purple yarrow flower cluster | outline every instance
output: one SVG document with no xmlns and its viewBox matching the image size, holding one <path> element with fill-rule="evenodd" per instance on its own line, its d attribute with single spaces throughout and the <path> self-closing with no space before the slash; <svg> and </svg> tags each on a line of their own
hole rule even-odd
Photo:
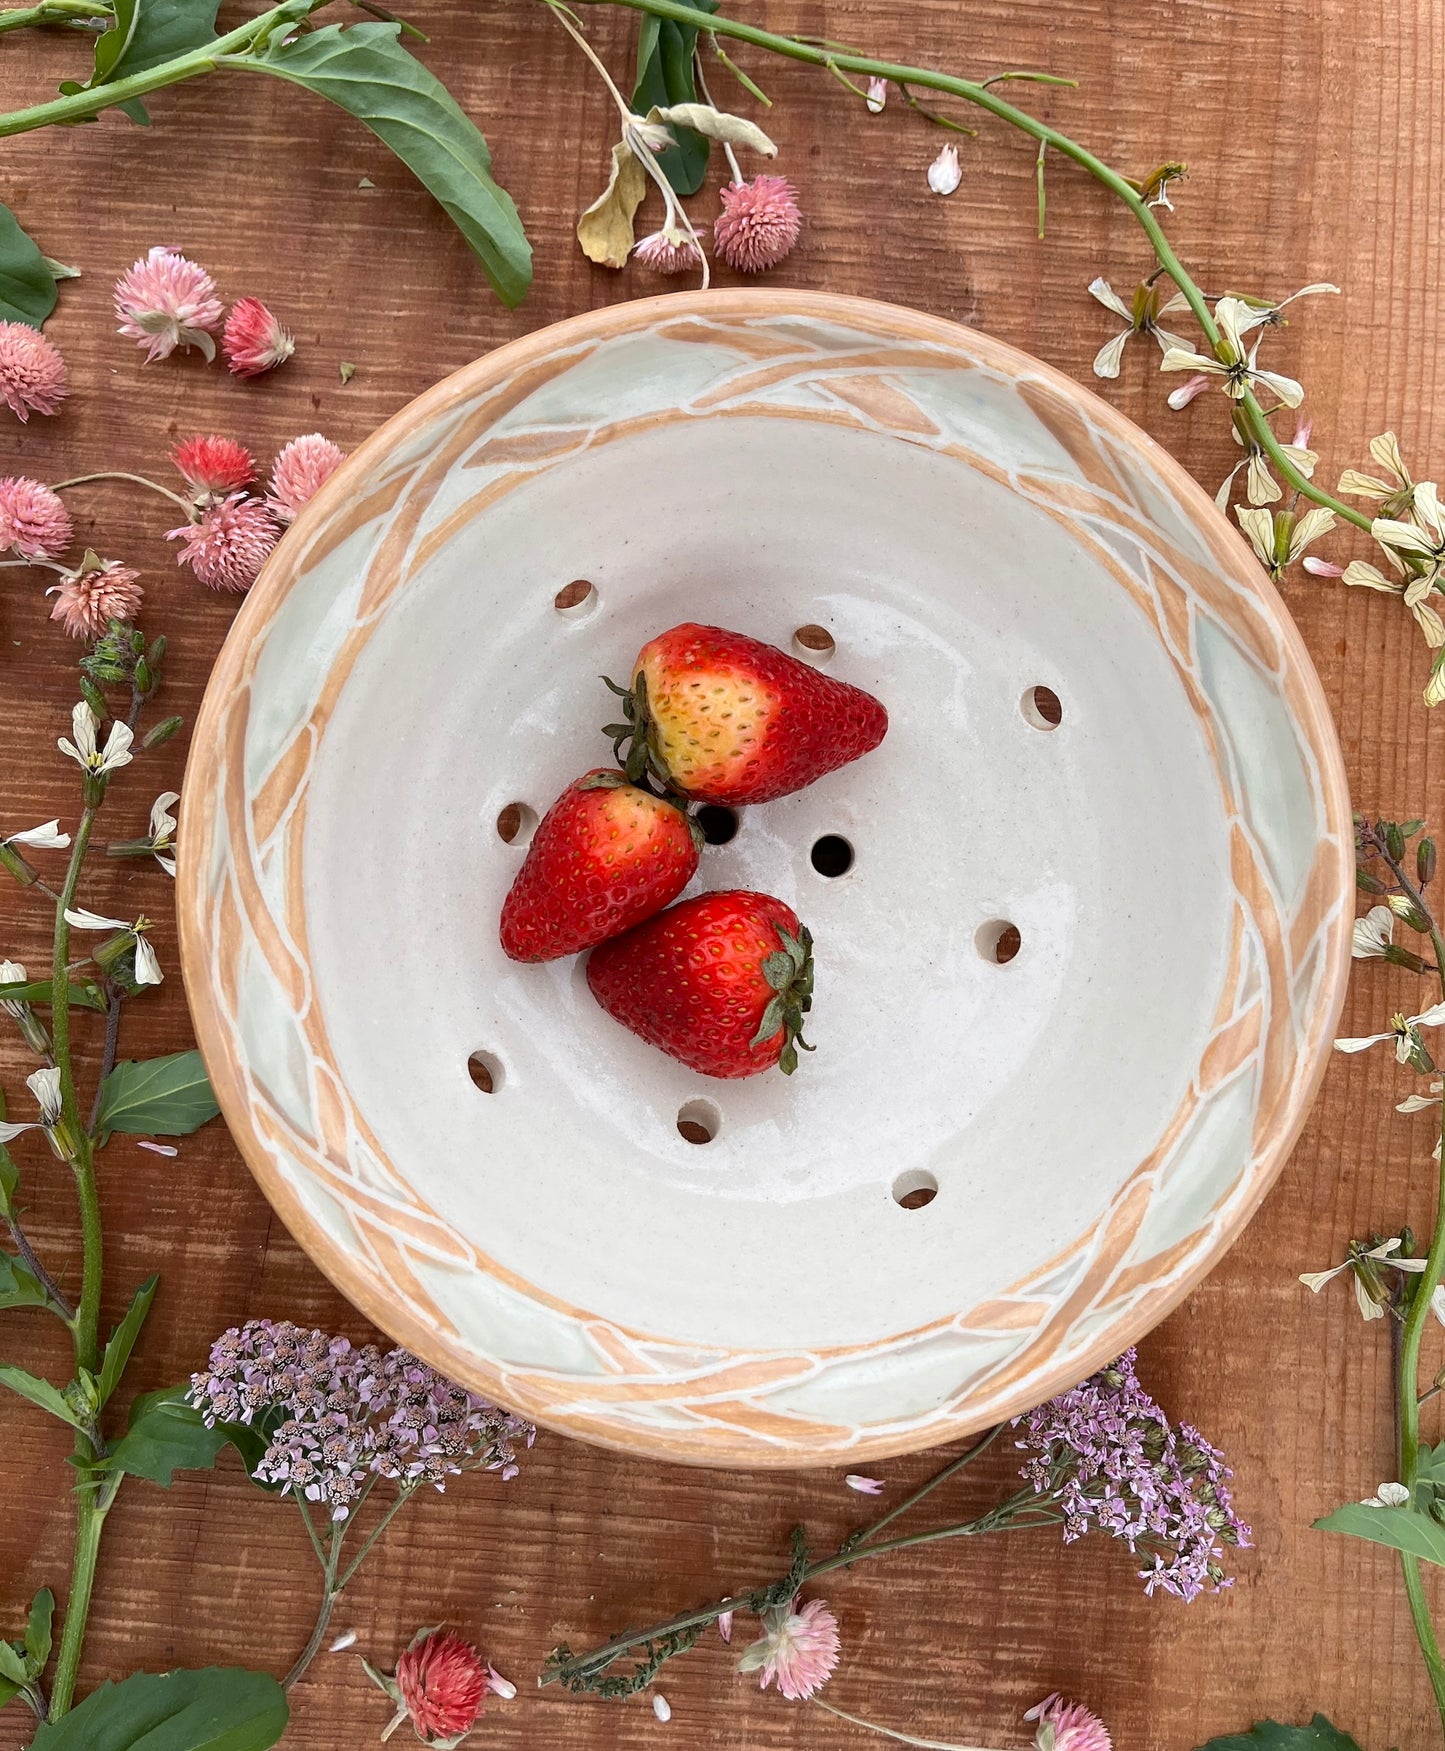
<svg viewBox="0 0 1445 1751">
<path fill-rule="evenodd" d="M 1020 1473 L 1038 1495 L 1052 1495 L 1062 1511 L 1065 1542 L 1075 1540 L 1093 1526 L 1125 1541 L 1132 1553 L 1144 1555 L 1150 1566 L 1138 1571 L 1148 1596 L 1161 1589 L 1190 1602 L 1204 1589 L 1231 1586 L 1220 1565 L 1224 1545 L 1249 1548 L 1251 1530 L 1235 1514 L 1224 1456 L 1188 1424 L 1175 1428 L 1137 1380 L 1132 1347 L 1110 1367 L 1014 1422 L 1025 1434 L 1015 1445 L 1031 1454 Z"/>
<path fill-rule="evenodd" d="M 188 1397 L 208 1423 L 264 1424 L 270 1442 L 254 1470 L 254 1477 L 328 1506 L 333 1520 L 344 1520 L 372 1477 L 388 1478 L 409 1489 L 427 1483 L 442 1491 L 446 1477 L 467 1470 L 501 1471 L 504 1480 L 517 1474 L 517 1447 L 531 1445 L 536 1433 L 530 1424 L 451 1382 L 402 1348 L 386 1352 L 286 1322 L 256 1320 L 225 1332 L 212 1346 L 208 1368 L 193 1375 Z"/>
</svg>

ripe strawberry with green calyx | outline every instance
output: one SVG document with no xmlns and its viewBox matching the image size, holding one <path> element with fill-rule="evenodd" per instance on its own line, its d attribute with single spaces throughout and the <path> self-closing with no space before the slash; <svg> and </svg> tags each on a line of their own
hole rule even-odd
<svg viewBox="0 0 1445 1751">
<path fill-rule="evenodd" d="M 525 962 L 546 961 L 585 950 L 645 920 L 675 899 L 696 871 L 703 834 L 676 801 L 651 794 L 611 769 L 597 769 L 572 783 L 542 819 L 504 902 L 500 923 L 500 943 L 510 959 Z"/>
<path fill-rule="evenodd" d="M 797 790 L 879 746 L 889 726 L 885 708 L 866 691 L 823 674 L 775 647 L 721 628 L 685 622 L 645 644 L 634 665 L 629 689 L 603 678 L 624 703 L 624 721 L 605 727 L 630 780 L 638 783 L 648 771 L 667 788 L 699 801 L 731 806 L 767 802 Z"/>
<path fill-rule="evenodd" d="M 787 1075 L 797 1069 L 797 1049 L 812 1050 L 802 1036 L 805 1014 L 811 1007 L 813 984 L 812 936 L 789 907 L 771 896 L 745 890 L 707 893 L 674 906 L 595 948 L 587 965 L 587 984 L 602 1007 L 625 1027 L 703 1075 L 731 1080 L 751 1076 L 777 1066 Z"/>
</svg>

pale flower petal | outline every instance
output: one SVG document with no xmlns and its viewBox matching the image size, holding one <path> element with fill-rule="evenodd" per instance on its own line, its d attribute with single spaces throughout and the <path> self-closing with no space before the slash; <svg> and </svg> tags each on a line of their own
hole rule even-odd
<svg viewBox="0 0 1445 1751">
<path fill-rule="evenodd" d="M 1107 280 L 1100 275 L 1090 283 L 1087 290 L 1095 299 L 1124 320 L 1132 329 L 1134 320 L 1133 311 L 1115 291 Z"/>
<path fill-rule="evenodd" d="M 1236 516 L 1256 555 L 1267 569 L 1272 569 L 1276 562 L 1273 515 L 1267 509 L 1241 506 L 1235 506 Z"/>
<path fill-rule="evenodd" d="M 1354 1054 L 1386 1041 L 1393 1041 L 1396 1037 L 1394 1030 L 1365 1037 L 1339 1038 L 1333 1042 L 1335 1050 L 1348 1054 Z"/>
<path fill-rule="evenodd" d="M 136 938 L 135 951 L 135 973 L 136 983 L 143 985 L 155 985 L 161 983 L 164 977 L 154 950 L 144 934 L 138 934 Z"/>
<path fill-rule="evenodd" d="M 61 1070 L 54 1066 L 48 1066 L 37 1070 L 26 1078 L 27 1086 L 35 1097 L 46 1123 L 51 1123 L 60 1116 L 62 1109 L 61 1082 Z"/>
<path fill-rule="evenodd" d="M 1272 391 L 1283 405 L 1292 409 L 1298 407 L 1304 399 L 1304 388 L 1298 381 L 1282 374 L 1256 369 L 1254 363 L 1258 348 L 1250 356 L 1249 368 L 1251 377 L 1255 383 L 1264 385 Z"/>
<path fill-rule="evenodd" d="M 1209 379 L 1207 375 L 1198 373 L 1168 395 L 1167 404 L 1173 411 L 1181 411 L 1209 387 Z"/>
<path fill-rule="evenodd" d="M 666 1723 L 671 1720 L 672 1710 L 664 1695 L 655 1692 L 652 1698 L 652 1710 L 657 1720 L 662 1723 Z"/>
<path fill-rule="evenodd" d="M 150 834 L 153 839 L 168 838 L 175 833 L 177 825 L 176 816 L 171 812 L 179 799 L 179 793 L 172 791 L 165 791 L 158 796 L 152 805 L 150 813 Z"/>
<path fill-rule="evenodd" d="M 67 908 L 64 914 L 66 921 L 76 928 L 98 930 L 108 929 L 129 930 L 131 926 L 130 921 L 108 917 L 80 908 Z"/>
<path fill-rule="evenodd" d="M 113 771 L 131 762 L 134 757 L 130 751 L 134 738 L 134 733 L 127 723 L 116 720 L 112 724 L 96 770 L 101 773 Z"/>
<path fill-rule="evenodd" d="M 1298 1280 L 1312 1292 L 1317 1294 L 1329 1282 L 1343 1272 L 1349 1269 L 1349 1261 L 1323 1271 L 1307 1272 L 1299 1274 Z"/>
<path fill-rule="evenodd" d="M 0 1120 L 0 1143 L 7 1144 L 27 1132 L 43 1128 L 39 1121 L 22 1123 Z"/>
<path fill-rule="evenodd" d="M 65 849 L 71 844 L 70 834 L 59 832 L 59 822 L 57 818 L 30 829 L 6 836 L 2 842 L 11 845 L 20 845 L 44 849 Z"/>
<path fill-rule="evenodd" d="M 1262 451 L 1252 450 L 1247 463 L 1246 493 L 1252 506 L 1261 506 L 1277 502 L 1282 496 L 1282 490 L 1270 473 Z"/>
<path fill-rule="evenodd" d="M 1411 1498 L 1411 1491 L 1401 1483 L 1393 1481 L 1380 1484 L 1376 1495 L 1363 1501 L 1361 1505 L 1378 1508 L 1398 1508 L 1407 1505 Z"/>
<path fill-rule="evenodd" d="M 1168 372 L 1185 370 L 1213 375 L 1223 375 L 1227 369 L 1218 360 L 1191 350 L 1171 348 L 1161 358 L 1160 370 Z"/>
<path fill-rule="evenodd" d="M 1348 585 L 1365 587 L 1397 595 L 1402 594 L 1404 586 L 1396 580 L 1388 578 L 1369 562 L 1354 560 L 1347 565 L 1343 573 L 1343 582 Z"/>
<path fill-rule="evenodd" d="M 1365 916 L 1354 921 L 1352 938 L 1352 957 L 1362 959 L 1382 956 L 1393 940 L 1395 917 L 1389 906 L 1377 905 L 1369 910 Z"/>
<path fill-rule="evenodd" d="M 943 146 L 928 168 L 927 177 L 929 187 L 936 194 L 943 196 L 951 195 L 959 187 L 961 180 L 961 169 L 957 147 L 950 143 Z"/>
<path fill-rule="evenodd" d="M 1356 1274 L 1353 1278 L 1353 1286 L 1358 1308 L 1363 1319 L 1368 1322 L 1382 1318 L 1384 1314 L 1383 1308 L 1373 1301 L 1360 1277 Z"/>
<path fill-rule="evenodd" d="M 884 110 L 887 99 L 887 81 L 880 77 L 873 77 L 868 80 L 866 106 L 870 113 L 877 114 Z"/>
<path fill-rule="evenodd" d="M 851 1490 L 864 1495 L 875 1496 L 880 1495 L 885 1487 L 884 1480 L 865 1475 L 849 1473 L 845 1475 L 845 1483 Z"/>
<path fill-rule="evenodd" d="M 1126 344 L 1131 337 L 1131 330 L 1126 329 L 1108 341 L 1100 348 L 1093 361 L 1093 373 L 1102 379 L 1117 379 L 1120 373 L 1122 358 Z"/>
</svg>

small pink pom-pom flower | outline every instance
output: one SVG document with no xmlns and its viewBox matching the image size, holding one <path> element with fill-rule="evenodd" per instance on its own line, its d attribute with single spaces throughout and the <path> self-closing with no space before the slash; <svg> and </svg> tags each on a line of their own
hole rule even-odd
<svg viewBox="0 0 1445 1751">
<path fill-rule="evenodd" d="M 38 330 L 20 322 L 0 321 L 0 396 L 22 423 L 27 422 L 30 412 L 54 415 L 68 392 L 66 365 L 57 348 Z"/>
<path fill-rule="evenodd" d="M 269 485 L 268 507 L 280 523 L 288 525 L 342 462 L 345 454 L 338 446 L 317 432 L 300 436 L 288 442 L 278 454 L 272 468 Z"/>
<path fill-rule="evenodd" d="M 67 549 L 74 537 L 71 516 L 60 498 L 50 487 L 27 477 L 0 478 L 0 552 L 9 551 L 26 560 L 55 560 Z"/>
<path fill-rule="evenodd" d="M 208 361 L 214 360 L 216 351 L 213 334 L 221 322 L 223 307 L 210 273 L 177 252 L 157 245 L 117 280 L 114 291 L 114 304 L 121 334 L 134 339 L 146 349 L 147 363 L 167 357 L 178 347 L 197 347 Z"/>
<path fill-rule="evenodd" d="M 384 1674 L 362 1661 L 368 1676 L 394 1701 L 398 1711 L 382 1735 L 385 1740 L 403 1721 L 409 1720 L 419 1741 L 435 1747 L 456 1747 L 471 1731 L 481 1716 L 488 1692 L 514 1697 L 516 1688 L 492 1670 L 473 1647 L 454 1632 L 433 1628 L 419 1630 L 398 1660 L 394 1674 Z"/>
<path fill-rule="evenodd" d="M 196 435 L 173 446 L 169 458 L 187 483 L 203 501 L 210 495 L 226 495 L 243 489 L 256 478 L 255 461 L 248 449 L 232 438 Z"/>
<path fill-rule="evenodd" d="M 798 240 L 802 221 L 794 189 L 785 178 L 761 174 L 750 181 L 724 186 L 720 192 L 723 210 L 714 224 L 714 239 L 719 254 L 732 267 L 748 274 L 775 267 L 788 255 Z"/>
<path fill-rule="evenodd" d="M 136 571 L 113 560 L 100 560 L 90 552 L 81 565 L 46 593 L 55 596 L 50 618 L 61 623 L 68 634 L 74 638 L 97 637 L 105 632 L 110 620 L 133 622 L 142 605 L 143 591 Z"/>
<path fill-rule="evenodd" d="M 237 492 L 203 510 L 197 521 L 168 532 L 167 539 L 178 539 L 183 544 L 176 563 L 190 566 L 197 580 L 211 588 L 240 593 L 250 588 L 281 532 L 270 511 L 260 500 L 247 498 Z"/>
<path fill-rule="evenodd" d="M 822 1687 L 838 1663 L 840 1638 L 836 1619 L 821 1599 L 810 1599 L 797 1611 L 795 1598 L 792 1606 L 769 1607 L 763 1614 L 764 1635 L 748 1647 L 737 1664 L 740 1672 L 760 1671 L 759 1687 L 765 1690 L 776 1677 L 779 1692 L 790 1701 L 806 1700 Z"/>
<path fill-rule="evenodd" d="M 233 307 L 226 320 L 222 342 L 223 355 L 232 374 L 244 378 L 260 375 L 284 362 L 294 353 L 294 337 L 284 329 L 266 305 L 254 297 L 240 299 Z"/>
<path fill-rule="evenodd" d="M 671 276 L 695 270 L 703 265 L 702 253 L 694 239 L 679 229 L 668 228 L 649 235 L 635 246 L 633 253 L 637 260 L 652 271 Z"/>
<path fill-rule="evenodd" d="M 1040 1747 L 1051 1746 L 1053 1751 L 1112 1751 L 1112 1737 L 1102 1721 L 1082 1704 L 1067 1701 L 1058 1693 L 1053 1693 L 1024 1714 L 1024 1720 L 1038 1722 L 1036 1744 Z M 1052 1738 L 1046 1736 L 1046 1728 L 1052 1728 Z"/>
</svg>

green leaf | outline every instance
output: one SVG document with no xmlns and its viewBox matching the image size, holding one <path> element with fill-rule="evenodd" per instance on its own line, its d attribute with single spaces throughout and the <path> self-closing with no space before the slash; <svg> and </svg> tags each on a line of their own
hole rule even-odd
<svg viewBox="0 0 1445 1751">
<path fill-rule="evenodd" d="M 1437 1564 L 1445 1565 L 1445 1528 L 1415 1507 L 1374 1508 L 1358 1503 L 1349 1503 L 1313 1523 L 1316 1529 L 1332 1531 L 1389 1547 Z"/>
<path fill-rule="evenodd" d="M 12 1685 L 17 1689 L 28 1681 L 27 1665 L 22 1655 L 9 1640 L 0 1639 L 0 1678 Z"/>
<path fill-rule="evenodd" d="M 38 1676 L 42 1672 L 49 1658 L 52 1642 L 51 1630 L 55 1603 L 54 1594 L 46 1587 L 35 1594 L 29 1613 L 25 1637 L 25 1646 L 28 1666 L 31 1673 Z"/>
<path fill-rule="evenodd" d="M 71 1426 L 81 1430 L 84 1426 L 78 1420 L 62 1393 L 47 1381 L 12 1365 L 0 1363 L 0 1383 L 54 1415 Z"/>
<path fill-rule="evenodd" d="M 644 116 L 653 107 L 663 108 L 697 101 L 694 66 L 697 29 L 647 14 L 643 17 L 638 44 L 637 80 L 632 99 L 633 111 Z M 709 141 L 689 128 L 674 129 L 677 145 L 658 154 L 658 162 L 675 192 L 684 196 L 696 193 L 705 178 L 710 152 Z M 720 0 L 696 0 L 697 9 L 716 12 Z"/>
<path fill-rule="evenodd" d="M 99 1379 L 99 1402 L 101 1407 L 109 1400 L 122 1376 L 147 1315 L 158 1284 L 158 1276 L 153 1274 L 137 1290 L 125 1315 L 112 1334 L 105 1348 Z"/>
<path fill-rule="evenodd" d="M 210 1469 L 229 1438 L 226 1426 L 207 1427 L 199 1411 L 184 1401 L 185 1387 L 178 1386 L 140 1395 L 131 1405 L 127 1431 L 104 1462 L 106 1468 L 145 1478 L 163 1487 L 170 1487 L 176 1470 Z"/>
<path fill-rule="evenodd" d="M 0 1308 L 47 1307 L 51 1304 L 45 1289 L 27 1268 L 13 1255 L 0 1253 Z"/>
<path fill-rule="evenodd" d="M 114 25 L 96 39 L 94 69 L 86 90 L 146 71 L 216 41 L 215 20 L 220 0 L 114 0 Z M 136 120 L 129 104 L 122 106 Z M 140 115 L 149 121 L 142 108 Z"/>
<path fill-rule="evenodd" d="M 32 1742 L 32 1751 L 159 1751 L 265 1751 L 277 1743 L 287 1724 L 289 1712 L 285 1692 L 271 1675 L 234 1668 L 174 1671 L 163 1675 L 136 1673 L 119 1683 L 105 1683 L 59 1720 L 41 1725 Z"/>
<path fill-rule="evenodd" d="M 1258 1722 L 1247 1733 L 1216 1738 L 1199 1747 L 1197 1751 L 1361 1751 L 1355 1739 L 1336 1728 L 1318 1712 L 1308 1726 L 1283 1725 L 1271 1719 Z"/>
<path fill-rule="evenodd" d="M 49 979 L 44 981 L 10 982 L 0 984 L 0 1000 L 18 1001 L 49 1006 L 53 1000 L 53 984 Z M 105 997 L 94 983 L 68 984 L 70 1005 L 104 1012 L 107 1007 Z"/>
<path fill-rule="evenodd" d="M 105 1081 L 98 1119 L 99 1129 L 105 1133 L 118 1131 L 127 1134 L 180 1136 L 192 1133 L 218 1114 L 219 1109 L 199 1052 L 192 1050 L 144 1061 L 129 1061 L 118 1064 Z"/>
<path fill-rule="evenodd" d="M 230 58 L 226 64 L 272 74 L 322 95 L 359 119 L 404 161 L 457 225 L 502 301 L 510 307 L 521 302 L 531 281 L 531 250 L 512 200 L 493 179 L 487 142 L 438 79 L 400 44 L 398 22 L 329 26 L 254 54 Z"/>
<path fill-rule="evenodd" d="M 19 322 L 40 329 L 57 302 L 56 286 L 39 248 L 23 229 L 12 211 L 0 202 L 0 320 Z"/>
</svg>

